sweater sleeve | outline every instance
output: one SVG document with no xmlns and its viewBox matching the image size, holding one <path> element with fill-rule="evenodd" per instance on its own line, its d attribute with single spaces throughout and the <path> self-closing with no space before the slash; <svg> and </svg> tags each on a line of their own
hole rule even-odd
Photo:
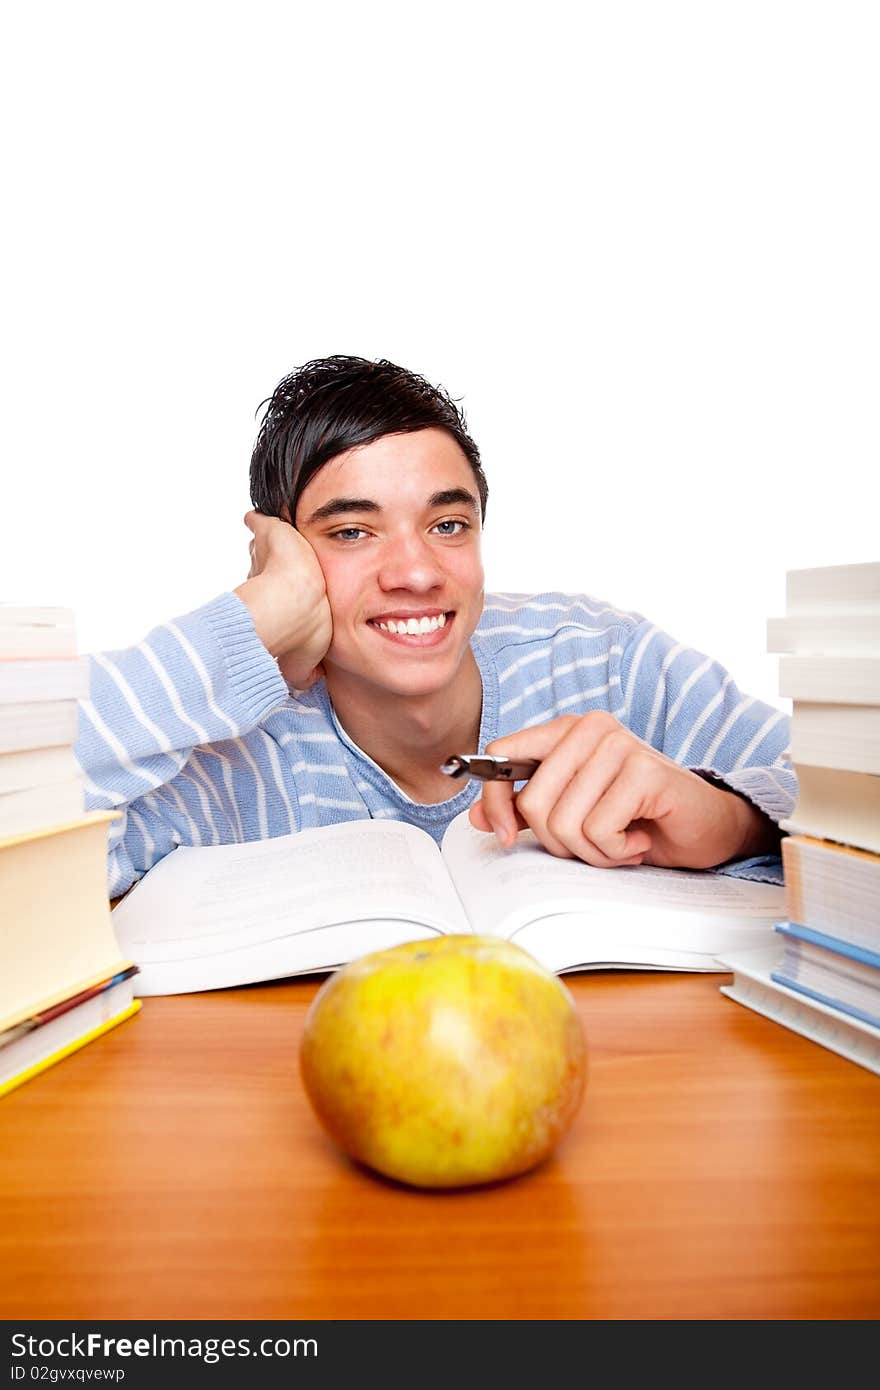
<svg viewBox="0 0 880 1390">
<path fill-rule="evenodd" d="M 625 706 L 625 722 L 638 736 L 683 766 L 708 775 L 748 799 L 776 823 L 791 814 L 798 787 L 789 757 L 790 722 L 786 713 L 740 691 L 730 674 L 718 662 L 680 643 L 645 620 L 634 628 L 621 656 L 621 683 Z M 762 859 L 724 867 L 728 872 L 780 881 L 779 871 Z"/>
<path fill-rule="evenodd" d="M 150 823 L 130 809 L 138 799 L 169 783 L 185 768 L 194 747 L 240 737 L 255 727 L 270 710 L 287 699 L 289 693 L 276 663 L 258 638 L 248 610 L 236 594 L 226 593 L 191 613 L 154 628 L 142 642 L 126 650 L 90 655 L 90 698 L 80 702 L 78 736 L 74 751 L 85 775 L 86 809 L 111 809 L 121 812 L 111 829 L 109 875 L 111 895 L 122 893 L 147 868 L 175 846 L 169 827 Z"/>
</svg>

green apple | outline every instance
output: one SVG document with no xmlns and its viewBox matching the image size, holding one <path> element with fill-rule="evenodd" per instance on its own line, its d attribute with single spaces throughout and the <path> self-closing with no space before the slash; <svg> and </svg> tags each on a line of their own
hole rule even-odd
<svg viewBox="0 0 880 1390">
<path fill-rule="evenodd" d="M 479 1184 L 511 1177 L 531 1169 L 552 1151 L 578 1111 L 587 1078 L 587 1043 L 569 990 L 529 954 L 510 942 L 479 936 L 452 936 L 410 943 L 357 958 L 331 976 L 318 991 L 307 1016 L 300 1051 L 301 1076 L 315 1112 L 336 1143 L 351 1156 L 383 1175 L 420 1188 L 439 1188 Z"/>
</svg>

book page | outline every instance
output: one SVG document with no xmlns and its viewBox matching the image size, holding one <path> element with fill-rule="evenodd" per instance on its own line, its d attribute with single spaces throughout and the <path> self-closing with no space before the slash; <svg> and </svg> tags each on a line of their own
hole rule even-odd
<svg viewBox="0 0 880 1390">
<path fill-rule="evenodd" d="M 424 831 L 404 824 L 368 820 L 344 823 L 266 840 L 213 847 L 180 847 L 160 861 L 114 909 L 112 917 L 117 936 L 143 970 L 148 963 L 196 960 L 271 943 L 292 942 L 337 925 L 362 924 L 362 930 L 352 936 L 360 953 L 373 949 L 371 922 L 398 923 L 397 940 L 414 939 L 421 927 L 423 935 L 468 930 L 467 923 L 435 842 Z M 319 970 L 338 964 L 338 949 L 327 958 L 324 948 L 286 946 L 284 954 L 288 974 L 300 969 Z M 387 944 L 387 931 L 379 943 Z"/>
<path fill-rule="evenodd" d="M 714 960 L 719 951 L 761 946 L 771 939 L 773 924 L 785 915 L 785 893 L 781 886 L 756 883 L 706 872 L 637 866 L 617 869 L 597 869 L 578 860 L 556 858 L 546 851 L 532 832 L 523 831 L 511 849 L 501 848 L 494 836 L 473 829 L 465 812 L 454 820 L 445 834 L 441 849 L 474 931 L 513 939 L 554 971 L 604 966 L 687 969 L 719 969 Z"/>
</svg>

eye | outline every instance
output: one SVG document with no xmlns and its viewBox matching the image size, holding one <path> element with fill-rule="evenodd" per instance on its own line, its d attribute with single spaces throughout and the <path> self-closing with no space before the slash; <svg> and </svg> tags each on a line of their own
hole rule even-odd
<svg viewBox="0 0 880 1390">
<path fill-rule="evenodd" d="M 466 521 L 454 519 L 448 519 L 437 523 L 433 529 L 437 530 L 442 536 L 450 537 L 460 534 L 464 531 L 470 529 L 470 524 Z M 447 528 L 459 528 L 456 530 Z"/>
<path fill-rule="evenodd" d="M 366 531 L 361 528 L 350 526 L 331 533 L 331 538 L 339 540 L 344 542 L 347 541 L 357 540 L 360 536 L 367 535 Z"/>
</svg>

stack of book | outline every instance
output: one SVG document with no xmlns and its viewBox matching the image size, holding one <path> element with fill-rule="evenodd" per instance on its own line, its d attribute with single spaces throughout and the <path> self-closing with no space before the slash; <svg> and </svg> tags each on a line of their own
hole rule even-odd
<svg viewBox="0 0 880 1390">
<path fill-rule="evenodd" d="M 73 753 L 80 699 L 88 695 L 88 663 L 77 655 L 74 615 L 64 608 L 23 608 L 0 605 L 0 974 L 0 1096 L 6 1093 L 131 1016 L 141 1006 L 133 997 L 134 965 L 120 955 L 111 922 L 106 873 L 108 831 L 113 814 L 83 812 L 83 778 Z"/>
<path fill-rule="evenodd" d="M 792 700 L 791 759 L 798 776 L 798 797 L 782 844 L 787 920 L 776 924 L 779 947 L 723 959 L 735 978 L 722 992 L 880 1074 L 880 562 L 792 571 L 787 575 L 787 616 L 768 621 L 768 650 L 780 653 L 780 693 Z"/>
</svg>

